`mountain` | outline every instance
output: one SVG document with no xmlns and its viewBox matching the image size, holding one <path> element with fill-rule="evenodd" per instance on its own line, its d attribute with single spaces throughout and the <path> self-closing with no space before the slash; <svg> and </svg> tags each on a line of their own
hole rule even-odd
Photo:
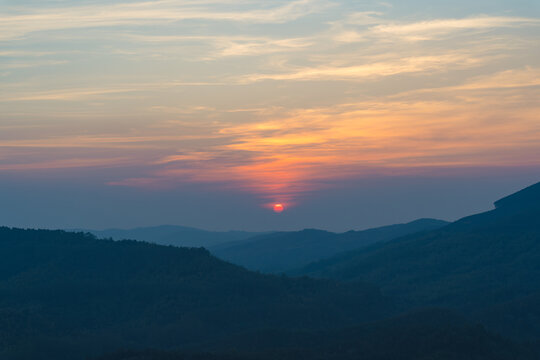
<svg viewBox="0 0 540 360">
<path fill-rule="evenodd" d="M 201 247 L 210 248 L 217 245 L 229 242 L 233 242 L 242 240 L 261 234 L 252 232 L 236 231 L 219 232 L 207 231 L 190 227 L 166 225 L 152 227 L 142 227 L 131 229 L 111 229 L 99 231 L 95 230 L 73 230 L 75 231 L 92 233 L 99 238 L 110 238 L 116 240 L 138 240 L 163 245 L 170 245 L 184 247 Z"/>
<path fill-rule="evenodd" d="M 515 193 L 497 201 L 494 204 L 497 209 L 500 209 L 521 212 L 519 211 L 530 210 L 536 211 L 540 210 L 540 204 L 537 199 L 540 199 L 540 182 Z"/>
<path fill-rule="evenodd" d="M 330 257 L 341 252 L 361 248 L 379 242 L 387 241 L 408 234 L 426 231 L 443 227 L 449 223 L 444 221 L 432 219 L 421 219 L 409 223 L 387 226 L 361 231 L 351 231 L 339 234 L 318 230 L 308 229 L 296 232 L 279 232 L 261 235 L 242 241 L 217 245 L 210 249 L 213 254 L 220 258 L 245 267 L 251 270 L 273 273 L 277 273 L 301 267 L 318 260 Z"/>
<path fill-rule="evenodd" d="M 254 273 L 215 258 L 206 249 L 169 247 L 133 241 L 98 240 L 90 234 L 53 231 L 0 228 L 0 358 L 14 360 L 82 359 L 122 349 L 140 350 L 147 348 L 171 349 L 211 340 L 215 341 L 233 334 L 275 329 L 328 329 L 353 325 L 384 316 L 392 310 L 391 304 L 375 287 L 362 284 L 342 284 L 329 280 L 298 279 Z"/>
<path fill-rule="evenodd" d="M 312 274 L 326 279 L 259 274 L 216 258 L 206 249 L 156 245 L 144 242 L 101 240 L 88 233 L 0 228 L 0 359 L 19 360 L 50 360 L 87 359 L 114 360 L 269 360 L 273 359 L 350 360 L 361 358 L 367 360 L 459 360 L 531 360 L 540 358 L 540 214 L 538 192 L 539 184 L 496 202 L 495 210 L 465 218 L 453 223 L 410 233 L 392 240 L 384 236 L 401 231 L 400 226 L 368 231 L 381 237 L 367 236 L 364 231 L 336 234 L 311 230 L 293 233 L 303 237 L 302 250 L 312 243 L 325 243 L 328 238 L 354 243 L 364 238 L 364 247 L 310 265 L 295 273 Z M 292 234 L 278 233 L 241 240 L 248 244 Z M 514 338 L 510 340 L 498 335 L 499 331 Z"/>
<path fill-rule="evenodd" d="M 534 319 L 540 319 L 540 240 L 540 182 L 496 202 L 494 210 L 464 218 L 440 229 L 425 233 L 406 236 L 383 244 L 378 244 L 362 250 L 349 252 L 333 258 L 314 263 L 295 273 L 350 281 L 362 280 L 377 284 L 386 295 L 400 297 L 409 307 L 432 306 L 443 306 L 458 309 L 481 319 L 492 327 L 514 336 L 540 337 L 540 326 L 531 324 Z"/>
</svg>

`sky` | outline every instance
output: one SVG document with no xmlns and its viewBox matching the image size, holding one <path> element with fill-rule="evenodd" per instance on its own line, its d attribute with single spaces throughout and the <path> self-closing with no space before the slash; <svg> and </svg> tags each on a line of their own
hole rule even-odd
<svg viewBox="0 0 540 360">
<path fill-rule="evenodd" d="M 156 0 L 137 1 L 67 0 L 0 0 L 0 202 L 0 225 L 55 228 L 102 228 L 177 224 L 215 230 L 289 230 L 310 227 L 342 231 L 434 217 L 451 220 L 490 208 L 496 199 L 540 180 L 540 3 L 535 0 L 426 1 L 254 0 Z M 278 215 L 271 210 L 279 202 L 286 209 Z"/>
</svg>

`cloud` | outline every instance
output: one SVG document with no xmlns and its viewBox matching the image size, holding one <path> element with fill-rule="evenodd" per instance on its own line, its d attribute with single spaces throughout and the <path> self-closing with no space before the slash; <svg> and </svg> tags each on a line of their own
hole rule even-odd
<svg viewBox="0 0 540 360">
<path fill-rule="evenodd" d="M 68 61 L 56 60 L 51 60 L 47 61 L 33 61 L 31 62 L 27 61 L 23 62 L 19 61 L 15 62 L 5 62 L 0 65 L 0 69 L 20 69 L 40 67 L 49 66 L 53 66 L 64 65 L 68 63 Z"/>
<path fill-rule="evenodd" d="M 151 1 L 139 3 L 107 5 L 77 6 L 47 9 L 30 12 L 26 11 L 21 14 L 0 14 L 0 40 L 7 40 L 20 38 L 30 33 L 57 30 L 119 26 L 161 24 L 165 22 L 175 22 L 187 20 L 218 21 L 261 24 L 270 23 L 286 23 L 326 9 L 332 4 L 322 0 L 296 0 L 283 5 L 260 9 L 244 6 L 253 4 L 249 2 L 240 3 L 245 9 L 233 11 L 216 10 L 215 5 L 224 4 L 230 5 L 235 2 L 204 2 Z"/>
<path fill-rule="evenodd" d="M 449 86 L 443 86 L 432 88 L 425 88 L 399 93 L 392 96 L 393 99 L 400 98 L 426 96 L 426 94 L 445 94 L 445 96 L 457 95 L 463 97 L 465 93 L 469 94 L 472 92 L 481 93 L 477 101 L 494 101 L 481 94 L 486 92 L 515 91 L 512 95 L 513 99 L 526 96 L 534 96 L 536 92 L 532 89 L 524 92 L 527 88 L 533 88 L 540 87 L 540 69 L 528 66 L 524 68 L 506 70 L 486 75 L 478 76 L 467 79 L 461 84 Z M 498 99 L 501 95 L 491 96 Z M 528 111 L 524 107 L 521 111 Z"/>
<path fill-rule="evenodd" d="M 219 35 L 199 36 L 165 35 L 141 35 L 127 34 L 126 38 L 139 43 L 154 43 L 183 44 L 187 43 L 198 44 L 205 43 L 213 46 L 213 51 L 204 56 L 205 59 L 214 59 L 223 57 L 246 56 L 256 56 L 284 52 L 296 52 L 304 50 L 307 47 L 311 46 L 315 43 L 311 37 L 287 38 L 277 38 L 246 36 L 227 36 Z"/>
<path fill-rule="evenodd" d="M 306 81 L 311 80 L 330 80 L 334 81 L 377 78 L 411 73 L 426 72 L 445 69 L 449 67 L 456 68 L 465 68 L 477 66 L 483 63 L 484 59 L 474 57 L 467 54 L 450 53 L 433 56 L 423 56 L 404 58 L 398 60 L 383 62 L 377 62 L 361 65 L 335 67 L 323 66 L 307 68 L 301 68 L 293 72 L 286 73 L 266 74 L 254 74 L 248 75 L 242 78 L 241 82 L 250 83 L 265 80 Z"/>
<path fill-rule="evenodd" d="M 95 89 L 88 88 L 84 89 L 72 89 L 47 91 L 17 96 L 8 95 L 7 97 L 3 98 L 0 97 L 0 101 L 71 101 L 85 99 L 89 97 L 103 96 L 113 94 L 141 91 L 141 89 L 131 88 L 125 88 Z"/>
<path fill-rule="evenodd" d="M 363 42 L 376 39 L 385 41 L 406 40 L 410 42 L 442 39 L 451 36 L 474 30 L 483 32 L 495 29 L 506 28 L 513 28 L 536 27 L 540 26 L 540 20 L 535 18 L 517 17 L 483 16 L 464 18 L 443 18 L 411 22 L 397 22 L 384 17 L 384 13 L 376 12 L 361 12 L 351 14 L 344 18 L 332 23 L 332 31 L 334 40 L 346 43 Z"/>
<path fill-rule="evenodd" d="M 540 68 L 527 67 L 523 69 L 515 69 L 505 70 L 491 75 L 473 78 L 463 85 L 451 88 L 451 90 L 472 90 L 495 89 L 529 87 L 540 86 Z"/>
<path fill-rule="evenodd" d="M 275 115 L 273 120 L 253 122 L 239 125 L 223 125 L 217 135 L 222 137 L 223 142 L 208 148 L 168 155 L 155 162 L 156 169 L 152 170 L 147 177 L 127 179 L 114 185 L 172 187 L 181 182 L 203 182 L 219 184 L 255 194 L 265 201 L 280 201 L 291 204 L 310 193 L 324 188 L 334 180 L 374 175 L 411 174 L 431 169 L 468 168 L 483 166 L 539 166 L 539 159 L 532 155 L 539 150 L 540 125 L 533 126 L 539 106 L 515 117 L 503 93 L 490 103 L 456 103 L 452 98 L 446 101 L 428 100 L 419 101 L 382 99 L 378 101 L 341 104 L 329 107 L 299 109 Z"/>
<path fill-rule="evenodd" d="M 0 102 L 37 101 L 78 101 L 105 97 L 110 100 L 112 94 L 122 94 L 124 98 L 126 94 L 133 93 L 140 93 L 167 89 L 171 89 L 177 87 L 191 87 L 224 85 L 226 83 L 214 82 L 194 82 L 168 81 L 170 82 L 156 83 L 123 84 L 124 86 L 111 85 L 110 87 L 98 88 L 70 88 L 55 90 L 51 90 L 32 92 L 27 92 L 25 88 L 21 94 L 17 95 L 16 91 L 8 95 L 0 96 Z"/>
<path fill-rule="evenodd" d="M 477 17 L 458 19 L 438 19 L 409 23 L 397 23 L 383 24 L 372 27 L 370 31 L 376 34 L 397 36 L 412 40 L 424 40 L 451 33 L 458 31 L 478 29 L 476 30 L 482 30 L 505 27 L 536 26 L 540 26 L 540 20 L 531 18 L 511 17 L 502 17 L 485 16 L 481 17 Z"/>
<path fill-rule="evenodd" d="M 68 159 L 36 162 L 32 163 L 16 163 L 6 164 L 0 163 L 0 171 L 30 171 L 43 170 L 47 171 L 53 169 L 65 169 L 88 168 L 92 168 L 97 167 L 101 168 L 114 167 L 121 165 L 126 165 L 127 159 L 123 158 L 72 158 Z"/>
<path fill-rule="evenodd" d="M 272 120 L 253 120 L 246 124 L 218 123 L 211 130 L 204 124 L 182 124 L 166 129 L 154 129 L 153 135 L 93 136 L 7 141 L 0 142 L 4 149 L 12 147 L 23 150 L 19 155 L 19 164 L 7 164 L 0 166 L 0 170 L 25 171 L 34 169 L 59 168 L 134 166 L 139 169 L 136 176 L 112 181 L 108 185 L 124 186 L 170 188 L 182 183 L 209 183 L 253 193 L 265 202 L 278 201 L 291 205 L 312 192 L 322 189 L 335 180 L 382 174 L 386 175 L 415 173 L 422 169 L 454 168 L 458 167 L 540 165 L 538 157 L 532 155 L 539 151 L 540 126 L 537 121 L 538 105 L 529 105 L 529 111 L 521 111 L 517 117 L 508 103 L 515 100 L 506 98 L 503 92 L 486 103 L 456 102 L 451 96 L 446 100 L 429 100 L 424 95 L 423 100 L 381 98 L 376 100 L 338 104 L 327 107 L 303 108 L 272 113 Z M 56 149 L 69 148 L 71 159 L 55 159 Z M 102 157 L 93 156 L 89 149 L 110 153 L 111 162 L 101 161 Z M 192 134 L 185 133 L 188 126 L 195 129 Z M 41 160 L 27 161 L 38 154 Z M 494 75 L 509 78 L 512 74 Z"/>
<path fill-rule="evenodd" d="M 308 193 L 321 189 L 337 179 L 362 177 L 371 174 L 413 174 L 422 169 L 491 166 L 539 165 L 540 132 L 538 96 L 540 83 L 537 50 L 538 20 L 522 17 L 474 16 L 458 19 L 429 19 L 409 22 L 378 11 L 348 12 L 336 2 L 312 0 L 265 2 L 226 0 L 169 0 L 48 8 L 5 8 L 0 16 L 0 39 L 8 40 L 0 53 L 2 65 L 11 67 L 9 77 L 2 84 L 0 123 L 21 125 L 0 131 L 1 171 L 24 171 L 105 166 L 111 186 L 174 187 L 187 182 L 205 182 L 252 192 L 266 201 L 293 203 Z M 59 63 L 47 73 L 24 66 L 42 61 L 69 61 L 69 66 Z M 306 19 L 311 14 L 321 13 L 336 4 L 336 10 Z M 122 173 L 121 166 L 131 166 L 129 174 Z"/>
</svg>

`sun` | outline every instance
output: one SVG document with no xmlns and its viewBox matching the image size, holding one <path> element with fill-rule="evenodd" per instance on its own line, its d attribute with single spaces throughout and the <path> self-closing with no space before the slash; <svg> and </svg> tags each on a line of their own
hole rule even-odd
<svg viewBox="0 0 540 360">
<path fill-rule="evenodd" d="M 277 205 L 276 203 L 273 207 L 274 212 L 279 213 L 283 212 L 284 208 L 283 204 L 279 203 Z"/>
</svg>

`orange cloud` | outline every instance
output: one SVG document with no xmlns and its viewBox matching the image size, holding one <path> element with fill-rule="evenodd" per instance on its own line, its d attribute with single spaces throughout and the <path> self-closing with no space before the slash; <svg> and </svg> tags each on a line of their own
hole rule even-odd
<svg viewBox="0 0 540 360">
<path fill-rule="evenodd" d="M 126 181 L 124 185 L 147 186 L 148 182 L 173 184 L 177 181 L 219 183 L 256 194 L 267 204 L 281 202 L 291 206 L 303 196 L 323 188 L 335 180 L 377 174 L 385 175 L 415 173 L 422 169 L 430 169 L 496 166 L 540 166 L 540 125 L 537 115 L 540 111 L 540 106 L 528 104 L 526 99 L 522 99 L 524 107 L 517 115 L 512 110 L 518 103 L 518 89 L 513 97 L 506 97 L 506 92 L 486 103 L 474 100 L 474 94 L 465 101 L 391 101 L 350 103 L 326 108 L 299 109 L 269 120 L 241 125 L 223 125 L 218 132 L 224 143 L 201 150 L 167 156 L 155 162 L 160 167 L 146 180 L 136 179 Z"/>
<path fill-rule="evenodd" d="M 70 159 L 47 161 L 34 162 L 32 163 L 0 164 L 0 171 L 30 171 L 41 170 L 62 169 L 85 168 L 100 167 L 98 168 L 109 167 L 113 167 L 125 164 L 126 160 L 125 158 L 70 158 Z"/>
<path fill-rule="evenodd" d="M 250 121 L 240 124 L 222 120 L 231 110 L 201 109 L 201 116 L 208 112 L 212 121 L 190 122 L 170 120 L 141 129 L 124 136 L 100 135 L 55 137 L 33 140 L 0 140 L 0 149 L 11 151 L 10 164 L 0 165 L 0 170 L 21 171 L 25 170 L 94 167 L 137 166 L 140 172 L 132 178 L 111 180 L 110 185 L 144 187 L 172 187 L 183 182 L 211 183 L 250 192 L 260 197 L 262 204 L 282 203 L 289 207 L 311 193 L 329 186 L 337 180 L 373 175 L 413 174 L 423 169 L 431 169 L 435 172 L 451 168 L 503 166 L 540 166 L 540 106 L 536 100 L 540 94 L 537 68 L 524 68 L 474 78 L 459 85 L 399 93 L 381 98 L 320 107 L 302 108 L 294 110 L 256 108 Z"/>
</svg>

